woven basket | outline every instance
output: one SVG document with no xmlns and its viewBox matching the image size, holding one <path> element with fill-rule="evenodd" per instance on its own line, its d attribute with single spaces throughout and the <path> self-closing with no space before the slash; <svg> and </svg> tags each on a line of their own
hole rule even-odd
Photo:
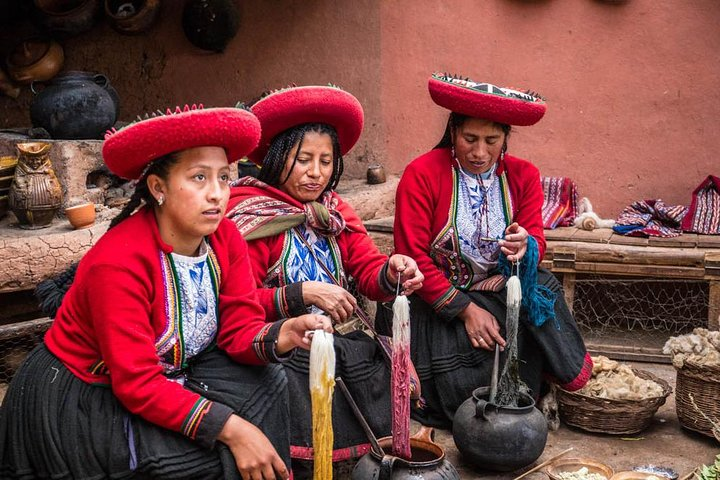
<svg viewBox="0 0 720 480">
<path fill-rule="evenodd" d="M 632 368 L 634 374 L 641 378 L 654 381 L 661 386 L 663 392 L 661 396 L 638 400 L 621 400 L 600 398 L 587 395 L 577 392 L 570 392 L 557 388 L 557 396 L 560 418 L 566 424 L 591 432 L 596 432 L 610 434 L 635 434 L 647 428 L 650 424 L 655 413 L 665 402 L 667 397 L 672 393 L 672 389 L 667 382 L 646 371 Z"/>
<path fill-rule="evenodd" d="M 720 424 L 720 366 L 712 366 L 702 365 L 686 361 L 681 369 L 677 369 L 676 392 L 676 411 L 681 425 L 686 428 L 720 440 L 720 428 L 713 432 L 713 426 L 708 418 L 716 422 Z M 700 412 L 704 413 L 709 418 L 703 416 Z"/>
</svg>

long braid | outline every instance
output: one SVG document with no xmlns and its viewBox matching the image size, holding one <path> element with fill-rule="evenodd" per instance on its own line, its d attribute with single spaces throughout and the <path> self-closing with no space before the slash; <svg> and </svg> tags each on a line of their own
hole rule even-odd
<svg viewBox="0 0 720 480">
<path fill-rule="evenodd" d="M 293 127 L 282 132 L 273 138 L 269 149 L 264 159 L 258 179 L 272 186 L 276 187 L 285 183 L 294 167 L 305 136 L 308 132 L 330 135 L 333 147 L 333 171 L 329 182 L 324 191 L 335 190 L 344 170 L 344 164 L 342 159 L 339 141 L 335 129 L 330 125 L 318 123 L 309 123 Z M 282 172 L 290 152 L 295 145 L 299 145 L 286 178 L 281 179 Z"/>
<path fill-rule="evenodd" d="M 111 220 L 108 231 L 132 215 L 142 204 L 151 205 L 155 200 L 148 189 L 147 178 L 151 173 L 157 175 L 164 180 L 167 180 L 170 168 L 180 159 L 177 153 L 172 153 L 157 159 L 150 164 L 145 175 L 137 182 L 135 189 L 129 201 L 117 216 Z M 67 291 L 73 283 L 78 264 L 72 264 L 69 268 L 54 277 L 39 283 L 34 292 L 42 311 L 53 319 Z"/>
</svg>

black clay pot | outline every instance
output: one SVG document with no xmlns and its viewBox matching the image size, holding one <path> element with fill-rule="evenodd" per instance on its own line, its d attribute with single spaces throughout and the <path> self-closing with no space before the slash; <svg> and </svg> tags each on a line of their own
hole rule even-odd
<svg viewBox="0 0 720 480">
<path fill-rule="evenodd" d="M 529 395 L 522 395 L 518 407 L 501 406 L 486 402 L 491 387 L 482 387 L 473 391 L 472 397 L 466 400 L 457 410 L 453 420 L 453 436 L 456 447 L 467 461 L 480 468 L 498 471 L 512 471 L 533 463 L 542 453 L 545 447 L 548 432 L 546 420 Z"/>
<path fill-rule="evenodd" d="M 221 53 L 236 34 L 239 28 L 240 14 L 235 0 L 191 0 L 186 3 L 183 12 L 182 23 L 184 32 L 189 41 L 195 46 L 205 50 Z"/>
<path fill-rule="evenodd" d="M 33 127 L 43 127 L 54 139 L 102 139 L 105 132 L 115 124 L 119 110 L 119 103 L 117 94 L 104 75 L 88 72 L 70 71 L 56 77 L 42 89 L 37 89 L 41 82 L 32 82 L 31 89 L 36 95 L 30 106 L 30 114 Z"/>
<path fill-rule="evenodd" d="M 91 29 L 97 21 L 101 11 L 100 4 L 100 0 L 34 0 L 35 11 L 38 22 L 47 30 L 57 37 L 64 38 L 72 37 Z"/>
</svg>

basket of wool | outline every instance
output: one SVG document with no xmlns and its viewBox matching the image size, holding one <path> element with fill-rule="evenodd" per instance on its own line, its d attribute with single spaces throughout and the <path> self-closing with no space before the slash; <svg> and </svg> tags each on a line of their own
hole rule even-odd
<svg viewBox="0 0 720 480">
<path fill-rule="evenodd" d="M 587 431 L 610 434 L 635 434 L 647 428 L 659 407 L 664 404 L 672 389 L 667 382 L 646 371 L 633 368 L 626 364 L 611 360 L 603 356 L 593 357 L 593 375 L 584 388 L 571 392 L 558 388 L 557 393 L 560 418 L 564 423 Z"/>
</svg>

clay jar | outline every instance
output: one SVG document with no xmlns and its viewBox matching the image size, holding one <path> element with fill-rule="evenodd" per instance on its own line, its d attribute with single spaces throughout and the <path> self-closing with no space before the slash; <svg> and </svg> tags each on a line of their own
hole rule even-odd
<svg viewBox="0 0 720 480">
<path fill-rule="evenodd" d="M 457 448 L 466 460 L 480 468 L 498 471 L 512 471 L 534 462 L 543 452 L 547 438 L 547 423 L 542 413 L 536 408 L 532 397 L 526 394 L 521 394 L 517 407 L 503 406 L 487 402 L 491 387 L 482 387 L 474 390 L 472 396 L 459 407 L 453 419 L 453 438 Z"/>
<path fill-rule="evenodd" d="M 55 36 L 67 38 L 77 35 L 88 30 L 95 24 L 100 12 L 100 0 L 34 0 L 35 12 L 38 22 Z"/>
<path fill-rule="evenodd" d="M 105 13 L 109 20 L 112 26 L 117 32 L 128 35 L 135 35 L 147 31 L 157 20 L 161 4 L 160 0 L 105 0 L 104 5 Z"/>
<path fill-rule="evenodd" d="M 64 212 L 70 223 L 74 229 L 81 229 L 90 227 L 94 224 L 96 215 L 95 210 L 95 204 L 88 202 L 65 208 Z"/>
<path fill-rule="evenodd" d="M 386 175 L 383 166 L 378 164 L 368 165 L 367 172 L 367 184 L 380 184 L 386 182 Z"/>
<path fill-rule="evenodd" d="M 47 81 L 54 77 L 61 69 L 64 63 L 64 53 L 62 48 L 56 41 L 39 38 L 32 38 L 20 42 L 7 57 L 7 65 L 8 73 L 14 81 L 23 84 L 29 84 L 33 81 Z"/>
<path fill-rule="evenodd" d="M 30 114 L 33 127 L 41 127 L 48 131 L 54 139 L 102 139 L 106 131 L 112 127 L 117 119 L 119 107 L 117 94 L 104 75 L 90 72 L 70 71 L 58 76 L 43 89 L 38 87 L 43 84 L 35 81 L 31 85 L 31 90 L 36 95 L 30 106 Z"/>
<path fill-rule="evenodd" d="M 9 194 L 9 206 L 17 218 L 21 228 L 30 229 L 43 228 L 49 226 L 60 207 L 62 200 L 62 193 L 61 186 L 54 172 L 49 155 L 51 144 L 43 142 L 31 142 L 17 144 L 19 156 L 13 182 Z"/>
</svg>

